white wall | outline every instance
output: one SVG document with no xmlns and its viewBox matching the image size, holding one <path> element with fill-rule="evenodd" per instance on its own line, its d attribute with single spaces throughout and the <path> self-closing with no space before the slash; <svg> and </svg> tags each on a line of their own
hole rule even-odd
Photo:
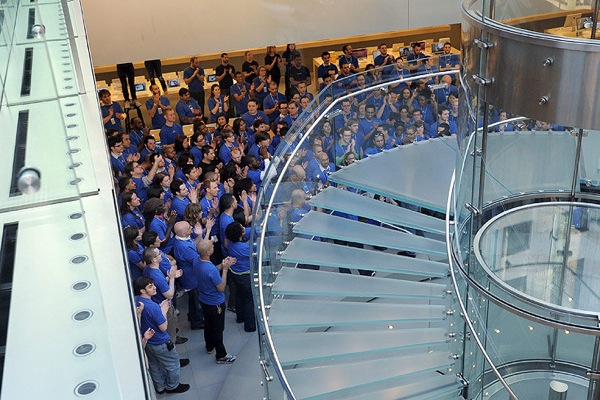
<svg viewBox="0 0 600 400">
<path fill-rule="evenodd" d="M 252 0 L 207 1 L 203 0 L 81 0 L 94 66 L 158 58 L 166 58 L 234 50 L 283 44 L 415 28 L 460 22 L 460 0 Z"/>
</svg>

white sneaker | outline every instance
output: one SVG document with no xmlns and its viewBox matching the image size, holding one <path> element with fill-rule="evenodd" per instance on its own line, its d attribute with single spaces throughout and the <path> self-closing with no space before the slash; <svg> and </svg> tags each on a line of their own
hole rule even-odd
<svg viewBox="0 0 600 400">
<path fill-rule="evenodd" d="M 129 100 L 125 100 L 124 104 L 124 108 L 126 109 L 131 108 L 131 104 Z"/>
</svg>

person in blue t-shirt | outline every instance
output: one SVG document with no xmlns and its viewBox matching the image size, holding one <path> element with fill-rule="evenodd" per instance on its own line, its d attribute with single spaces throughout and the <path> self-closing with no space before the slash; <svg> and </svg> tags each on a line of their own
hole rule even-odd
<svg viewBox="0 0 600 400">
<path fill-rule="evenodd" d="M 235 107 L 235 112 L 238 116 L 243 114 L 248 111 L 247 105 L 250 98 L 250 94 L 253 94 L 254 90 L 254 84 L 249 84 L 244 81 L 243 73 L 239 71 L 235 73 L 235 77 L 236 83 L 230 87 L 230 94 L 233 98 L 233 100 Z"/>
<path fill-rule="evenodd" d="M 381 44 L 377 47 L 380 53 L 374 60 L 375 67 L 380 67 L 385 66 L 381 72 L 384 75 L 388 75 L 393 70 L 393 66 L 395 59 L 393 55 L 388 53 L 388 49 L 386 44 Z"/>
<path fill-rule="evenodd" d="M 195 99 L 191 98 L 190 91 L 184 87 L 179 90 L 180 101 L 176 105 L 176 111 L 179 117 L 180 123 L 185 125 L 190 124 L 201 121 L 203 115 L 200 109 L 198 104 Z"/>
<path fill-rule="evenodd" d="M 350 64 L 350 71 L 354 74 L 360 72 L 359 63 L 357 57 L 353 55 L 353 51 L 352 46 L 347 44 L 342 47 L 343 55 L 339 57 L 338 61 L 340 68 L 344 62 Z"/>
<path fill-rule="evenodd" d="M 421 42 L 416 42 L 411 44 L 412 49 L 411 53 L 407 56 L 408 65 L 408 69 L 413 73 L 417 71 L 422 64 L 422 59 L 427 57 L 422 51 Z"/>
<path fill-rule="evenodd" d="M 98 93 L 99 98 L 101 105 L 101 112 L 104 126 L 106 130 L 113 129 L 117 130 L 119 132 L 123 132 L 123 128 L 120 120 L 124 120 L 126 116 L 120 104 L 112 101 L 111 97 L 111 93 L 106 89 L 101 89 Z"/>
<path fill-rule="evenodd" d="M 331 57 L 330 52 L 324 51 L 321 56 L 323 63 L 318 67 L 317 72 L 317 79 L 321 83 L 325 76 L 332 76 L 335 80 L 335 77 L 338 73 L 338 69 L 336 65 L 330 62 Z"/>
<path fill-rule="evenodd" d="M 213 84 L 211 87 L 211 94 L 208 100 L 208 107 L 210 115 L 210 123 L 217 123 L 217 115 L 224 113 L 228 113 L 229 109 L 229 95 L 222 96 L 220 86 L 217 84 Z"/>
<path fill-rule="evenodd" d="M 253 127 L 255 121 L 259 119 L 268 124 L 269 119 L 266 114 L 262 111 L 258 109 L 258 101 L 252 99 L 247 102 L 247 111 L 241 117 L 244 121 L 248 127 Z"/>
<path fill-rule="evenodd" d="M 223 342 L 223 335 L 225 319 L 225 308 L 226 308 L 224 291 L 227 283 L 227 273 L 232 265 L 236 264 L 236 259 L 231 257 L 227 257 L 218 265 L 213 264 L 210 260 L 214 250 L 214 245 L 212 240 L 203 240 L 198 243 L 196 249 L 200 256 L 193 264 L 193 270 L 198 283 L 199 300 L 204 314 L 205 322 L 204 335 L 206 352 L 211 353 L 216 350 L 216 362 L 220 364 L 228 364 L 232 363 L 236 360 L 236 356 L 227 353 L 226 349 Z"/>
<path fill-rule="evenodd" d="M 199 61 L 198 57 L 190 57 L 190 66 L 183 71 L 183 78 L 193 99 L 195 99 L 198 104 L 201 115 L 204 114 L 204 106 L 205 100 L 204 87 L 205 73 L 203 68 L 199 66 Z"/>
<path fill-rule="evenodd" d="M 180 365 L 187 365 L 189 360 L 180 359 L 175 347 L 167 332 L 168 326 L 166 315 L 171 306 L 170 301 L 165 300 L 158 305 L 150 298 L 158 293 L 153 279 L 143 276 L 138 279 L 134 285 L 136 307 L 141 307 L 140 326 L 141 333 L 149 330 L 154 333 L 147 342 L 145 348 L 149 366 L 149 370 L 156 392 L 160 394 L 165 393 L 182 393 L 189 390 L 190 385 L 179 383 L 180 375 Z"/>
<path fill-rule="evenodd" d="M 262 109 L 264 100 L 269 92 L 269 84 L 270 80 L 267 76 L 267 69 L 263 66 L 258 67 L 258 75 L 253 79 L 252 83 L 254 86 L 254 98 L 257 102 L 258 106 Z"/>
<path fill-rule="evenodd" d="M 238 222 L 232 222 L 225 228 L 225 235 L 229 241 L 228 248 L 229 253 L 236 261 L 230 269 L 232 278 L 235 283 L 236 289 L 236 323 L 244 323 L 244 330 L 247 332 L 254 332 L 256 328 L 253 297 L 252 294 L 252 282 L 250 270 L 250 247 L 249 242 L 245 241 L 246 231 L 243 225 Z"/>
<path fill-rule="evenodd" d="M 160 96 L 160 89 L 158 85 L 154 84 L 150 86 L 150 90 L 152 94 L 152 97 L 146 101 L 145 105 L 152 122 L 152 129 L 160 129 L 164 125 L 166 121 L 164 117 L 164 112 L 166 108 L 170 106 L 170 100 L 165 96 Z"/>
<path fill-rule="evenodd" d="M 166 121 L 165 125 L 161 128 L 160 135 L 160 140 L 162 145 L 175 144 L 175 138 L 179 135 L 184 135 L 183 131 L 180 124 L 176 123 L 177 116 L 174 110 L 170 106 L 165 110 L 164 114 Z"/>
<path fill-rule="evenodd" d="M 460 68 L 460 60 L 457 54 L 451 54 L 452 46 L 450 42 L 445 42 L 443 48 L 443 54 L 439 56 L 439 68 L 441 71 L 452 70 Z"/>
<path fill-rule="evenodd" d="M 282 102 L 286 102 L 286 97 L 281 93 L 279 93 L 279 88 L 277 82 L 270 82 L 269 84 L 268 93 L 264 99 L 262 104 L 264 113 L 267 115 L 268 119 L 271 124 L 275 122 L 280 115 L 279 107 Z M 287 108 L 287 102 L 286 105 Z"/>
</svg>

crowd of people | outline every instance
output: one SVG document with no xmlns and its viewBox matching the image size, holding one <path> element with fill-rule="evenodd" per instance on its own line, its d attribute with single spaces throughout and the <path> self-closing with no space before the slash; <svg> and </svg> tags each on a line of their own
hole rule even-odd
<svg viewBox="0 0 600 400">
<path fill-rule="evenodd" d="M 176 334 L 181 321 L 176 305 L 187 297 L 187 320 L 192 330 L 203 329 L 206 351 L 215 354 L 216 363 L 233 363 L 237 357 L 228 353 L 223 342 L 225 310 L 236 312 L 236 320 L 248 332 L 256 331 L 255 310 L 251 288 L 249 235 L 259 191 L 264 181 L 270 181 L 269 168 L 280 143 L 286 141 L 286 151 L 276 156 L 284 158 L 295 152 L 285 177 L 286 185 L 278 195 L 283 200 L 269 218 L 268 229 L 285 233 L 290 223 L 298 221 L 307 210 L 306 195 L 329 185 L 329 174 L 355 161 L 394 147 L 433 137 L 455 134 L 458 111 L 458 92 L 450 75 L 404 83 L 392 83 L 377 90 L 365 91 L 343 101 L 336 114 L 315 126 L 308 140 L 298 145 L 299 134 L 285 136 L 302 114 L 311 119 L 335 98 L 350 92 L 358 92 L 370 85 L 434 71 L 456 69 L 459 63 L 449 43 L 444 48 L 448 51 L 434 62 L 423 54 L 417 43 L 408 57 L 394 57 L 384 44 L 379 46 L 379 55 L 362 72 L 350 45 L 345 45 L 336 65 L 331 62 L 331 55 L 324 51 L 316 79 L 323 90 L 317 105 L 308 89 L 312 82 L 310 70 L 303 65 L 300 51 L 291 43 L 280 56 L 273 45 L 267 48 L 263 64 L 259 65 L 250 51 L 245 53 L 245 61 L 239 70 L 229 63 L 229 56 L 223 52 L 210 93 L 205 103 L 204 85 L 205 75 L 197 57 L 192 57 L 183 75 L 187 88 L 178 89 L 179 101 L 173 106 L 158 84 L 151 84 L 152 97 L 144 103 L 151 127 L 138 117 L 131 118 L 129 131 L 124 131 L 122 122 L 127 116 L 121 104 L 112 101 L 110 92 L 104 88 L 98 92 L 118 198 L 129 267 L 150 374 L 157 393 L 180 393 L 189 390 L 189 385 L 179 382 L 179 369 L 190 362 L 180 358 L 174 346 L 188 340 Z M 193 125 L 193 135 L 185 136 L 181 125 Z M 149 134 L 150 129 L 160 129 L 160 140 Z M 209 129 L 207 123 L 215 123 L 215 129 Z"/>
</svg>

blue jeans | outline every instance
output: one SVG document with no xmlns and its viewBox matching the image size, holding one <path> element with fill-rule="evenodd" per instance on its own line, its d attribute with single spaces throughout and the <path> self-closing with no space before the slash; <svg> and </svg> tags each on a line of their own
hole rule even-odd
<svg viewBox="0 0 600 400">
<path fill-rule="evenodd" d="M 148 358 L 149 368 L 150 374 L 156 390 L 161 391 L 165 389 L 174 389 L 179 385 L 180 373 L 179 355 L 174 347 L 170 352 L 167 348 L 166 344 L 154 345 L 148 343 L 145 348 L 146 354 Z"/>
</svg>

